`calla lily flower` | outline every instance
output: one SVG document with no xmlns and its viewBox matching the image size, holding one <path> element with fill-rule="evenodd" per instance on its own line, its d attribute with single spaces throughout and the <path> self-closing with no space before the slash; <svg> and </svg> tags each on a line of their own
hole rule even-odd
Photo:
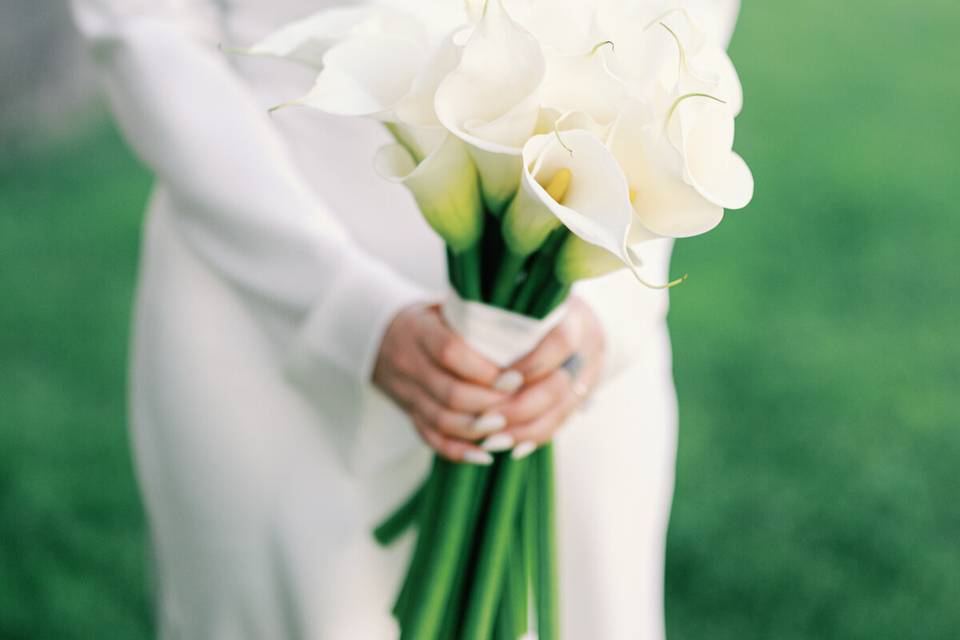
<svg viewBox="0 0 960 640">
<path fill-rule="evenodd" d="M 615 120 L 621 105 L 628 97 L 628 86 L 613 74 L 607 64 L 606 51 L 614 46 L 610 40 L 595 45 L 585 53 L 559 55 L 548 52 L 546 76 L 540 90 L 540 99 L 543 107 L 556 110 L 562 113 L 577 111 L 589 116 L 595 122 L 609 124 Z"/>
<path fill-rule="evenodd" d="M 303 97 L 288 103 L 309 106 L 334 115 L 377 117 L 386 120 L 395 118 L 394 109 L 411 92 L 415 80 L 427 60 L 427 53 L 422 46 L 406 38 L 390 36 L 359 36 L 344 41 L 330 48 L 323 56 L 323 67 L 313 88 Z"/>
<path fill-rule="evenodd" d="M 405 12 L 384 7 L 367 6 L 340 7 L 323 10 L 305 18 L 288 24 L 264 38 L 245 51 L 251 55 L 270 56 L 294 60 L 320 70 L 324 65 L 324 54 L 333 46 L 346 39 L 361 36 L 375 36 L 389 34 L 406 37 L 415 42 L 422 41 L 427 35 L 417 20 Z"/>
<path fill-rule="evenodd" d="M 595 245 L 627 262 L 626 244 L 633 216 L 629 198 L 629 187 L 616 159 L 603 142 L 589 131 L 574 130 L 553 134 L 538 135 L 530 139 L 523 151 L 523 171 L 521 187 L 506 213 L 503 222 L 504 238 L 512 252 L 525 255 L 537 249 L 553 229 L 563 225 L 583 241 Z M 569 172 L 569 183 L 559 203 L 547 190 L 545 186 L 560 172 Z"/>
<path fill-rule="evenodd" d="M 450 134 L 418 164 L 407 148 L 400 144 L 391 145 L 381 148 L 375 158 L 375 167 L 382 176 L 391 181 L 402 184 L 410 190 L 427 222 L 444 240 L 455 254 L 473 247 L 479 239 L 482 232 L 484 211 L 476 168 L 464 143 Z"/>
<path fill-rule="evenodd" d="M 669 141 L 661 123 L 652 116 L 644 105 L 635 102 L 625 109 L 611 133 L 609 144 L 625 173 L 633 198 L 633 207 L 637 222 L 644 228 L 660 236 L 685 237 L 701 234 L 715 227 L 723 218 L 723 207 L 704 198 L 695 187 L 685 182 L 683 156 Z"/>
<path fill-rule="evenodd" d="M 448 130 L 469 144 L 480 175 L 485 200 L 491 211 L 500 212 L 513 196 L 519 183 L 522 149 L 537 125 L 539 110 L 539 100 L 536 92 L 544 78 L 546 65 L 542 51 L 536 39 L 512 20 L 498 0 L 487 0 L 481 19 L 465 44 L 460 64 L 437 88 L 435 107 L 439 119 Z"/>
<path fill-rule="evenodd" d="M 593 1 L 577 0 L 503 0 L 503 5 L 511 18 L 532 34 L 545 49 L 561 54 L 576 54 L 588 50 L 597 42 L 594 25 L 596 8 Z"/>
</svg>

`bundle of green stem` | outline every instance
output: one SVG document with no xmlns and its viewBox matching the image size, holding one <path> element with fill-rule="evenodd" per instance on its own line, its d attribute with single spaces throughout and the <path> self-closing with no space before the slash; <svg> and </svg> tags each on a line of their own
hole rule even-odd
<svg viewBox="0 0 960 640">
<path fill-rule="evenodd" d="M 540 640 L 553 640 L 558 637 L 558 621 L 554 480 L 552 445 L 547 444 L 525 459 L 514 460 L 508 452 L 497 454 L 491 467 L 454 463 L 435 455 L 430 475 L 420 489 L 374 532 L 380 544 L 389 544 L 411 526 L 417 528 L 417 539 L 409 568 L 393 610 L 404 640 L 515 640 L 534 630 Z M 570 289 L 555 276 L 557 253 L 570 232 L 563 228 L 554 231 L 538 251 L 526 257 L 511 253 L 502 242 L 500 219 L 488 214 L 482 239 L 475 246 L 458 254 L 448 251 L 449 279 L 461 298 L 485 303 L 536 318 L 544 318 L 564 301 Z"/>
</svg>

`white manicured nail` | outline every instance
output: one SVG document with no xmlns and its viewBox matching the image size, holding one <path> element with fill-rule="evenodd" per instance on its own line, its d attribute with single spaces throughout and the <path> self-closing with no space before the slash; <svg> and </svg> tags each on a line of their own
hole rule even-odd
<svg viewBox="0 0 960 640">
<path fill-rule="evenodd" d="M 512 436 L 501 433 L 489 437 L 480 445 L 484 450 L 492 452 L 498 452 L 507 450 L 513 448 L 515 442 Z"/>
<path fill-rule="evenodd" d="M 463 456 L 464 462 L 477 465 L 488 466 L 494 462 L 493 456 L 487 452 L 470 449 L 465 452 Z"/>
<path fill-rule="evenodd" d="M 483 415 L 474 421 L 473 426 L 474 430 L 482 434 L 491 433 L 503 429 L 506 425 L 506 418 L 500 413 L 493 412 Z"/>
<path fill-rule="evenodd" d="M 530 455 L 537 449 L 537 445 L 533 442 L 523 442 L 515 447 L 510 456 L 515 460 L 520 460 Z"/>
<path fill-rule="evenodd" d="M 513 370 L 508 370 L 499 376 L 494 383 L 493 387 L 497 390 L 512 393 L 516 391 L 522 387 L 524 383 L 524 377 L 520 372 Z"/>
</svg>

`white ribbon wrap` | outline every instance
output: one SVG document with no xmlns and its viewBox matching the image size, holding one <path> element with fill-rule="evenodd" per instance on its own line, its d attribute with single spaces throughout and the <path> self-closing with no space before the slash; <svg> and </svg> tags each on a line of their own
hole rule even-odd
<svg viewBox="0 0 960 640">
<path fill-rule="evenodd" d="M 475 350 L 501 368 L 506 368 L 534 349 L 539 343 L 563 318 L 567 310 L 567 304 L 563 304 L 543 319 L 539 320 L 482 303 L 462 300 L 456 293 L 451 292 L 442 306 L 443 316 L 450 328 L 457 332 Z"/>
</svg>

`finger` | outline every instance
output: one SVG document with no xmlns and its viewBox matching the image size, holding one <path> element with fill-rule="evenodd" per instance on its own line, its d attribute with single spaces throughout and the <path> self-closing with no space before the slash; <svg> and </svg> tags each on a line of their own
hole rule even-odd
<svg viewBox="0 0 960 640">
<path fill-rule="evenodd" d="M 439 404 L 421 387 L 417 387 L 412 393 L 412 399 L 413 411 L 419 415 L 443 435 L 468 441 L 474 441 L 480 439 L 484 434 L 473 427 L 477 419 L 475 415 L 451 410 Z"/>
<path fill-rule="evenodd" d="M 501 373 L 500 368 L 479 354 L 445 324 L 437 310 L 430 317 L 430 330 L 420 333 L 420 343 L 435 364 L 463 379 L 487 387 L 492 386 Z"/>
<path fill-rule="evenodd" d="M 460 413 L 480 414 L 507 399 L 507 394 L 489 388 L 465 381 L 452 375 L 447 371 L 438 367 L 425 358 L 418 370 L 412 374 L 428 394 L 439 404 L 449 410 Z"/>
<path fill-rule="evenodd" d="M 491 451 L 498 451 L 513 447 L 522 457 L 532 451 L 531 445 L 541 445 L 551 440 L 569 417 L 586 398 L 574 391 L 574 385 L 581 386 L 589 392 L 597 382 L 602 372 L 602 366 L 600 357 L 592 357 L 589 364 L 585 367 L 578 379 L 574 380 L 566 370 L 558 370 L 540 385 L 550 383 L 552 395 L 554 385 L 562 388 L 558 395 L 553 396 L 554 400 L 548 409 L 539 413 L 527 421 L 509 426 L 500 433 L 492 436 L 481 445 Z"/>
<path fill-rule="evenodd" d="M 551 441 L 556 432 L 563 424 L 578 403 L 577 397 L 571 393 L 560 404 L 529 422 L 505 429 L 502 433 L 492 437 L 497 438 L 505 444 L 509 438 L 511 448 L 528 443 L 533 443 L 537 445 L 541 445 Z"/>
<path fill-rule="evenodd" d="M 488 466 L 494 462 L 491 454 L 469 443 L 442 435 L 420 416 L 414 416 L 413 421 L 418 432 L 426 443 L 440 455 L 449 460 L 462 463 L 477 464 L 483 466 Z"/>
<path fill-rule="evenodd" d="M 556 370 L 575 353 L 583 340 L 581 323 L 571 313 L 545 337 L 533 351 L 512 366 L 511 369 L 519 372 L 528 383 L 543 378 Z"/>
<path fill-rule="evenodd" d="M 526 387 L 521 391 L 495 410 L 505 417 L 508 424 L 515 425 L 529 422 L 548 411 L 559 403 L 570 390 L 570 376 L 565 370 L 557 369 L 546 377 Z"/>
</svg>

